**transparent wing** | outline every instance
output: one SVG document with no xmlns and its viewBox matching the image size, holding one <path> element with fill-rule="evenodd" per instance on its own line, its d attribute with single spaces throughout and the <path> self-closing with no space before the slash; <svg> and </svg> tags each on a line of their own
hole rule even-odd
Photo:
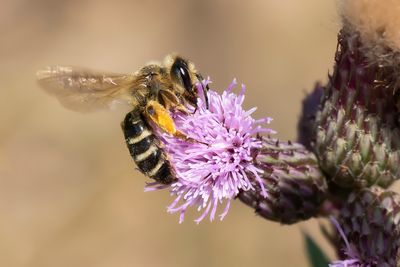
<svg viewBox="0 0 400 267">
<path fill-rule="evenodd" d="M 70 109 L 82 112 L 88 112 L 103 109 L 112 108 L 114 104 L 123 103 L 133 104 L 132 93 L 136 84 L 141 82 L 136 75 L 130 74 L 118 74 L 94 72 L 89 70 L 64 66 L 54 66 L 43 69 L 37 72 L 38 81 L 41 87 L 48 93 L 56 97 L 62 105 Z"/>
</svg>

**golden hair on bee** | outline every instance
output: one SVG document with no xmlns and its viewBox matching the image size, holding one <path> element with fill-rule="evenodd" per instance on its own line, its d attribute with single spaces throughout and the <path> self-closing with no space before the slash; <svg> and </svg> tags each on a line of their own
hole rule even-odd
<svg viewBox="0 0 400 267">
<path fill-rule="evenodd" d="M 120 74 L 100 72 L 79 68 L 60 66 L 48 67 L 37 72 L 39 85 L 48 93 L 56 97 L 63 106 L 73 110 L 84 112 L 110 108 L 116 102 L 125 102 L 131 107 L 131 111 L 125 116 L 122 126 L 128 148 L 140 171 L 146 175 L 162 183 L 170 183 L 174 180 L 173 169 L 169 164 L 168 157 L 164 152 L 160 142 L 153 133 L 156 128 L 178 138 L 193 141 L 183 133 L 176 129 L 174 122 L 170 114 L 171 109 L 187 113 L 187 106 L 197 107 L 198 92 L 196 83 L 201 83 L 202 77 L 195 68 L 193 63 L 176 54 L 166 56 L 162 64 L 155 62 L 151 62 L 132 74 Z M 206 91 L 209 87 L 203 87 L 206 103 L 208 103 Z"/>
</svg>

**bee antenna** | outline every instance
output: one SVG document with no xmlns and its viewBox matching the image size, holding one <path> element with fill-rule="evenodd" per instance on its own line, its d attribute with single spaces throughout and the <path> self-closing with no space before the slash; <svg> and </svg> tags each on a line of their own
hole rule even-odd
<svg viewBox="0 0 400 267">
<path fill-rule="evenodd" d="M 207 83 L 204 87 L 203 80 L 204 80 L 202 76 L 200 75 L 202 74 L 196 73 L 197 78 L 200 83 L 201 86 L 203 91 L 204 98 L 206 105 L 206 109 L 209 109 L 209 104 L 208 93 L 209 87 Z"/>
</svg>

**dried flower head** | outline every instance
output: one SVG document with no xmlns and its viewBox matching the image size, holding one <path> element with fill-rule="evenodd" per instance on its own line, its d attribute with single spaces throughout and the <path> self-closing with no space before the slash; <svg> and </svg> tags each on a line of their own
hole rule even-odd
<svg viewBox="0 0 400 267">
<path fill-rule="evenodd" d="M 342 18 L 344 24 L 344 28 L 355 33 L 359 34 L 367 55 L 373 60 L 377 60 L 382 64 L 396 65 L 400 63 L 400 34 L 399 30 L 400 26 L 400 2 L 397 0 L 342 0 L 340 6 Z"/>
<path fill-rule="evenodd" d="M 180 113 L 175 113 L 174 118 L 177 128 L 195 141 L 187 141 L 175 138 L 163 133 L 159 133 L 160 137 L 165 145 L 165 149 L 175 170 L 178 180 L 171 185 L 171 194 L 177 197 L 167 209 L 171 213 L 180 212 L 180 222 L 183 221 L 186 210 L 192 206 L 196 206 L 201 213 L 200 217 L 196 219 L 197 224 L 209 214 L 211 222 L 215 217 L 219 204 L 225 203 L 225 207 L 220 215 L 221 221 L 228 212 L 231 199 L 238 195 L 240 190 L 254 190 L 250 179 L 257 179 L 265 196 L 267 195 L 259 175 L 263 172 L 253 164 L 253 150 L 261 147 L 261 141 L 255 136 L 259 133 L 274 133 L 271 129 L 263 128 L 259 123 L 270 123 L 272 119 L 268 118 L 256 120 L 250 116 L 256 109 L 244 110 L 242 106 L 244 99 L 245 88 L 242 84 L 242 91 L 237 95 L 231 91 L 236 84 L 235 79 L 230 86 L 221 95 L 211 89 L 208 93 L 209 107 L 207 109 L 203 95 L 198 99 L 197 108 L 193 114 L 188 115 Z M 202 91 L 202 86 L 206 86 L 211 80 L 206 80 L 197 85 L 200 96 Z"/>
</svg>

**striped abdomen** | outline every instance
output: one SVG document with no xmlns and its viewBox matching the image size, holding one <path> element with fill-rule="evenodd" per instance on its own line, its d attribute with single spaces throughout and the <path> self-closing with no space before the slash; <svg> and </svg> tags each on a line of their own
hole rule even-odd
<svg viewBox="0 0 400 267">
<path fill-rule="evenodd" d="M 131 155 L 139 169 L 142 173 L 152 178 L 161 183 L 168 184 L 172 182 L 174 178 L 173 179 L 172 169 L 164 154 L 163 150 L 159 147 L 157 138 L 156 137 L 143 119 L 140 113 L 130 112 L 126 116 L 122 126 L 124 132 L 126 143 Z"/>
</svg>

